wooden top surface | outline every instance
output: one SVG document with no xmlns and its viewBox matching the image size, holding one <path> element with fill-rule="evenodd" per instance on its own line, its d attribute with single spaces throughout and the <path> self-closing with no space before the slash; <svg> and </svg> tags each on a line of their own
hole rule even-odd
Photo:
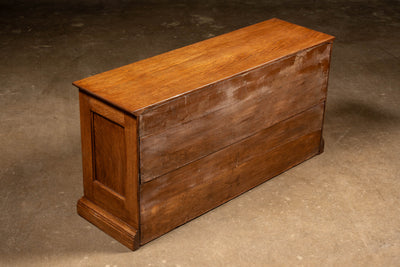
<svg viewBox="0 0 400 267">
<path fill-rule="evenodd" d="M 266 21 L 165 53 L 77 81 L 72 84 L 86 92 L 127 112 L 138 115 L 143 112 L 146 108 L 154 106 L 217 81 L 225 79 L 297 52 L 323 43 L 332 41 L 335 37 L 277 19 L 271 19 Z"/>
</svg>

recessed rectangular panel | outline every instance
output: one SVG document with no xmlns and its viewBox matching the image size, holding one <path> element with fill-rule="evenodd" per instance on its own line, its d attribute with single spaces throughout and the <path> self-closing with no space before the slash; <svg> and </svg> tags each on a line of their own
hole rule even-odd
<svg viewBox="0 0 400 267">
<path fill-rule="evenodd" d="M 98 114 L 93 112 L 93 150 L 94 180 L 96 180 L 107 188 L 117 193 L 122 196 L 125 196 L 126 166 L 126 152 L 124 128 L 118 124 L 107 119 Z"/>
</svg>

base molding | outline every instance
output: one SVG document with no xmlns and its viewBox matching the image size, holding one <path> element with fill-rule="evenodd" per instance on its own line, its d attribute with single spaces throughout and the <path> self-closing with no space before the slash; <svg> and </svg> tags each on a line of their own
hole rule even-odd
<svg viewBox="0 0 400 267">
<path fill-rule="evenodd" d="M 129 225 L 119 219 L 98 206 L 83 196 L 77 203 L 77 210 L 78 214 L 93 224 L 106 233 L 120 242 L 131 250 L 135 250 L 139 248 L 139 240 L 138 231 Z"/>
<path fill-rule="evenodd" d="M 323 153 L 324 152 L 325 144 L 324 138 L 321 136 L 321 138 L 319 150 L 318 155 Z"/>
</svg>

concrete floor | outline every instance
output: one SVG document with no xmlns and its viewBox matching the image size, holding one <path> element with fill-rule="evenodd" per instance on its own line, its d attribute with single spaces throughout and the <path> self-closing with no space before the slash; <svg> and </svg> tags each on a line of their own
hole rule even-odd
<svg viewBox="0 0 400 267">
<path fill-rule="evenodd" d="M 92 0 L 84 5 L 63 1 L 58 4 L 1 6 L 0 15 L 0 148 L 0 266 L 329 266 L 400 266 L 400 6 L 398 1 L 232 1 L 223 4 L 216 1 L 164 1 L 160 4 L 145 3 L 99 4 Z M 294 168 L 247 193 L 146 245 L 135 252 L 130 251 L 76 214 L 75 205 L 82 192 L 78 93 L 70 82 L 255 23 L 276 17 L 336 36 L 333 53 L 324 133 L 326 144 L 325 153 Z"/>
</svg>

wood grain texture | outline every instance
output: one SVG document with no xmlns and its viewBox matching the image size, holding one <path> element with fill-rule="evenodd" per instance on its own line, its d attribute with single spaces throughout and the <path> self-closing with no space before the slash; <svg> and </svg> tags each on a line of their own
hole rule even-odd
<svg viewBox="0 0 400 267">
<path fill-rule="evenodd" d="M 125 111 L 139 115 L 147 109 L 163 103 L 176 97 L 193 91 L 208 85 L 231 77 L 250 70 L 258 66 L 263 65 L 317 45 L 332 41 L 334 37 L 277 19 L 272 19 L 257 24 L 166 53 L 74 82 L 75 85 L 88 93 Z"/>
<path fill-rule="evenodd" d="M 84 93 L 79 93 L 80 117 L 81 139 L 82 161 L 83 177 L 84 195 L 88 197 L 89 199 L 93 199 L 93 192 L 92 188 L 93 176 L 93 170 L 92 143 L 92 114 L 90 109 L 89 98 Z"/>
<path fill-rule="evenodd" d="M 92 223 L 100 229 L 126 246 L 133 251 L 139 247 L 139 234 L 137 230 L 106 211 L 102 209 L 83 197 L 78 201 L 77 206 L 77 210 L 78 214 L 84 218 Z"/>
<path fill-rule="evenodd" d="M 121 126 L 109 120 L 98 114 L 93 112 L 93 133 L 94 179 L 101 183 L 106 187 L 114 191 L 123 197 L 125 196 L 125 189 L 124 184 L 126 180 L 126 148 L 124 132 L 124 127 Z"/>
<path fill-rule="evenodd" d="M 78 81 L 73 84 L 79 88 L 83 170 L 84 195 L 78 202 L 77 209 L 79 214 L 128 247 L 133 250 L 171 230 L 323 151 L 322 127 L 325 108 L 331 48 L 334 37 L 276 19 L 272 19 L 239 30 Z"/>
<path fill-rule="evenodd" d="M 86 199 L 116 217 L 124 221 L 137 229 L 139 225 L 138 182 L 138 175 L 137 122 L 135 118 L 86 95 L 85 93 L 80 92 L 81 131 L 83 158 L 83 167 L 84 195 Z"/>
<path fill-rule="evenodd" d="M 272 177 L 318 153 L 321 139 L 321 124 L 324 104 L 322 103 L 304 112 L 264 130 L 244 140 L 219 151 L 149 182 L 141 185 L 141 245 L 163 234 L 242 193 Z"/>
<path fill-rule="evenodd" d="M 145 183 L 159 176 L 221 149 L 275 123 L 285 119 L 325 100 L 327 75 L 329 67 L 330 44 L 323 44 L 267 65 L 252 70 L 248 72 L 214 84 L 150 110 L 142 115 L 140 127 L 141 136 L 140 157 L 141 182 Z"/>
</svg>

